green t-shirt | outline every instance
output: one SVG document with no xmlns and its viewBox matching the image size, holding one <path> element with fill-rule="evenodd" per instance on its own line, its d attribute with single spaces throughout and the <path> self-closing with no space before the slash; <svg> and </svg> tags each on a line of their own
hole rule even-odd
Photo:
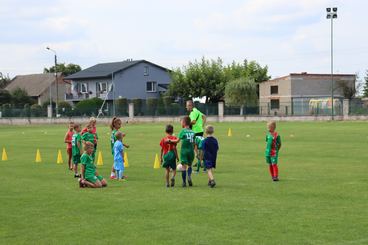
<svg viewBox="0 0 368 245">
<path fill-rule="evenodd" d="M 180 139 L 182 143 L 181 147 L 181 151 L 194 151 L 194 133 L 191 129 L 183 128 L 179 133 L 178 138 Z"/>
<path fill-rule="evenodd" d="M 189 116 L 191 120 L 191 121 L 196 120 L 196 122 L 193 126 L 192 124 L 192 129 L 195 133 L 199 133 L 203 132 L 203 121 L 202 116 L 203 114 L 197 109 L 195 108 L 194 107 Z"/>
<path fill-rule="evenodd" d="M 80 147 L 81 147 L 82 143 L 82 138 L 80 134 L 79 133 L 75 133 L 74 135 L 73 133 L 72 140 L 72 154 L 73 156 L 77 156 L 81 154 L 80 152 L 80 148 L 78 146 L 78 142 Z"/>
<path fill-rule="evenodd" d="M 116 138 L 115 135 L 117 131 L 118 133 L 118 130 L 114 129 L 113 129 L 111 133 L 110 144 L 111 142 L 111 148 L 112 154 L 114 154 L 114 150 L 113 146 L 114 148 L 114 143 L 116 142 Z"/>
<path fill-rule="evenodd" d="M 199 149 L 201 150 L 203 146 L 204 137 L 202 136 L 196 136 L 195 139 L 195 144 L 197 145 L 198 149 Z"/>
<path fill-rule="evenodd" d="M 87 132 L 82 135 L 82 140 L 88 142 L 90 142 L 94 144 L 95 135 L 91 133 Z"/>
<path fill-rule="evenodd" d="M 84 153 L 81 157 L 81 165 L 82 163 L 85 167 L 84 177 L 87 178 L 85 177 L 95 176 L 96 172 L 96 166 L 94 165 L 92 156 L 87 154 L 88 153 Z"/>
<path fill-rule="evenodd" d="M 281 139 L 279 135 L 275 131 L 272 135 L 269 131 L 266 136 L 266 147 L 265 156 L 276 157 L 278 156 L 279 148 L 281 144 Z"/>
</svg>

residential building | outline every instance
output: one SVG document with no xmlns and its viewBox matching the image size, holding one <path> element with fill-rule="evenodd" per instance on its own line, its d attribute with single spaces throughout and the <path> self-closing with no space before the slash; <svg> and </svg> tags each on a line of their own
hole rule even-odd
<svg viewBox="0 0 368 245">
<path fill-rule="evenodd" d="M 42 105 L 45 101 L 50 102 L 50 92 L 51 94 L 52 101 L 56 102 L 56 91 L 58 90 L 58 100 L 59 102 L 64 100 L 64 95 L 66 90 L 66 86 L 61 73 L 58 73 L 57 78 L 58 76 L 58 89 L 56 87 L 56 82 L 55 84 L 56 79 L 54 73 L 47 73 L 43 74 L 37 74 L 23 75 L 19 75 L 12 79 L 10 83 L 4 88 L 11 92 L 18 88 L 24 89 L 28 94 L 31 97 L 36 100 L 39 105 Z"/>
<path fill-rule="evenodd" d="M 66 77 L 67 80 L 71 80 L 71 91 L 65 95 L 66 100 L 75 103 L 85 99 L 97 97 L 106 100 L 108 107 L 113 105 L 113 100 L 121 98 L 133 99 L 136 98 L 142 99 L 153 98 L 158 98 L 161 93 L 166 91 L 168 86 L 171 81 L 170 75 L 168 69 L 145 60 L 127 60 L 121 62 L 101 63 L 88 68 Z"/>
<path fill-rule="evenodd" d="M 290 73 L 289 75 L 262 82 L 259 86 L 259 93 L 260 115 L 299 115 L 330 114 L 332 106 L 331 93 L 331 74 L 311 74 L 304 72 L 302 73 Z M 351 96 L 355 88 L 356 75 L 352 74 L 338 74 L 333 75 L 334 85 L 334 104 L 335 114 L 338 114 L 342 112 L 342 100 L 347 97 Z"/>
</svg>

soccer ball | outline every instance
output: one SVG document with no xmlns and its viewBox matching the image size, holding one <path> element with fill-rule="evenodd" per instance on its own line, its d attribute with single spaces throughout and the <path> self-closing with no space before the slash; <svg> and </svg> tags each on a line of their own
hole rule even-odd
<svg viewBox="0 0 368 245">
<path fill-rule="evenodd" d="M 182 164 L 178 164 L 176 168 L 177 171 L 184 171 L 185 170 Z"/>
</svg>

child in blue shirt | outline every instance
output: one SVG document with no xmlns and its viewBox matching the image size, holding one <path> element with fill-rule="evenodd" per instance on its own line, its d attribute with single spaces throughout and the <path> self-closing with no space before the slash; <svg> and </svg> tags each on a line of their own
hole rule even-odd
<svg viewBox="0 0 368 245">
<path fill-rule="evenodd" d="M 217 168 L 216 167 L 217 153 L 219 149 L 217 138 L 213 137 L 214 130 L 214 126 L 208 125 L 205 130 L 207 136 L 204 140 L 202 144 L 203 152 L 204 163 L 207 169 L 208 176 L 208 180 L 209 180 L 208 184 L 212 189 L 216 185 L 213 174 L 213 169 Z"/>
<path fill-rule="evenodd" d="M 123 153 L 124 147 L 122 141 L 123 134 L 119 131 L 115 133 L 116 141 L 113 146 L 114 154 L 114 168 L 116 172 L 116 175 L 118 180 L 122 180 L 123 179 L 124 165 L 124 151 Z"/>
</svg>

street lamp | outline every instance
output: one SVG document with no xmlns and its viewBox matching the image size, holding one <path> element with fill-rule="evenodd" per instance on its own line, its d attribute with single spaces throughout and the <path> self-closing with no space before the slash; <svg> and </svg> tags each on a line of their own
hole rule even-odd
<svg viewBox="0 0 368 245">
<path fill-rule="evenodd" d="M 327 14 L 326 18 L 331 20 L 331 119 L 334 120 L 334 88 L 333 71 L 333 19 L 336 19 L 337 17 L 337 7 L 329 8 L 331 7 L 327 8 L 326 9 Z"/>
<path fill-rule="evenodd" d="M 46 47 L 46 49 L 52 51 L 54 54 L 54 61 L 55 75 L 56 91 L 56 118 L 58 115 L 58 88 L 57 71 L 57 56 L 56 51 L 50 48 L 51 47 Z M 50 96 L 50 102 L 51 100 L 51 94 Z M 50 104 L 51 106 L 51 101 Z"/>
</svg>

